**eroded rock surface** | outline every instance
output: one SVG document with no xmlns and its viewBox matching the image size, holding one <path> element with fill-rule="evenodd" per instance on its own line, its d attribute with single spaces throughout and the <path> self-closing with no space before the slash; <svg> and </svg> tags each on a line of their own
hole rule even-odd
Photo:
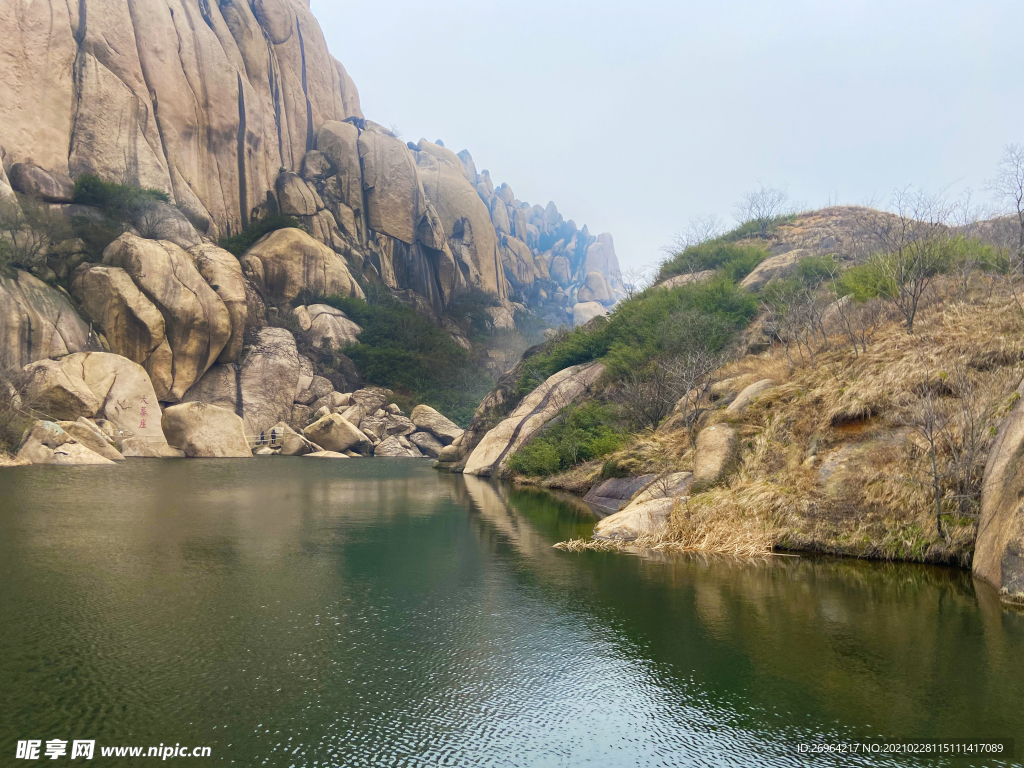
<svg viewBox="0 0 1024 768">
<path fill-rule="evenodd" d="M 498 475 L 506 469 L 509 457 L 520 447 L 531 439 L 545 424 L 589 389 L 605 371 L 604 365 L 599 362 L 570 367 L 553 375 L 524 399 L 511 415 L 487 433 L 469 456 L 464 470 L 465 474 L 485 476 Z"/>
</svg>

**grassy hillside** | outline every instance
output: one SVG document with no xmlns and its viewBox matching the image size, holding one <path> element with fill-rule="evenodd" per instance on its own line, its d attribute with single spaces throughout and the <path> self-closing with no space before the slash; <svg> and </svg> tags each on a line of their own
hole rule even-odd
<svg viewBox="0 0 1024 768">
<path fill-rule="evenodd" d="M 752 551 L 793 548 L 903 560 L 968 563 L 973 549 L 982 468 L 994 427 L 1014 399 L 1024 357 L 1024 313 L 1018 298 L 1023 295 L 1006 251 L 949 227 L 929 227 L 900 251 L 887 249 L 879 232 L 899 217 L 846 207 L 785 219 L 764 240 L 729 235 L 679 251 L 663 263 L 658 279 L 713 270 L 714 275 L 676 288 L 652 287 L 619 306 L 613 314 L 548 343 L 522 364 L 516 391 L 525 392 L 544 377 L 571 364 L 601 359 L 609 370 L 590 403 L 575 412 L 602 414 L 599 420 L 568 414 L 574 444 L 596 446 L 569 462 L 560 443 L 561 425 L 520 450 L 510 465 L 531 482 L 583 491 L 606 477 L 693 471 L 697 434 L 718 423 L 736 430 L 740 448 L 727 480 L 678 502 L 667 533 L 647 546 Z M 755 266 L 799 249 L 801 256 L 755 291 L 737 284 Z M 774 384 L 746 410 L 725 410 L 742 388 L 769 378 Z M 637 397 L 663 401 L 653 420 L 638 418 Z M 715 362 L 702 372 L 693 368 L 693 359 Z"/>
</svg>

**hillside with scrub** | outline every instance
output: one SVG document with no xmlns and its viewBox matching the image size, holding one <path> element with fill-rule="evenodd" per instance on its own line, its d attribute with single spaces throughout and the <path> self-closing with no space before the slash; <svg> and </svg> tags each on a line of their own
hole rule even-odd
<svg viewBox="0 0 1024 768">
<path fill-rule="evenodd" d="M 614 312 L 533 348 L 481 405 L 462 443 L 440 457 L 452 469 L 574 491 L 604 514 L 593 540 L 565 542 L 566 549 L 640 547 L 668 550 L 699 550 L 751 555 L 802 550 L 862 557 L 971 566 L 976 546 L 987 535 L 998 539 L 995 550 L 1014 546 L 1016 506 L 1008 511 L 992 501 L 993 482 L 1005 492 L 1017 445 L 1004 435 L 1015 414 L 1024 367 L 1024 287 L 1021 216 L 979 220 L 967 204 L 907 191 L 896 194 L 888 211 L 848 206 L 751 218 L 725 234 L 696 222 L 689 237 L 666 256 L 650 286 L 634 291 Z"/>
</svg>

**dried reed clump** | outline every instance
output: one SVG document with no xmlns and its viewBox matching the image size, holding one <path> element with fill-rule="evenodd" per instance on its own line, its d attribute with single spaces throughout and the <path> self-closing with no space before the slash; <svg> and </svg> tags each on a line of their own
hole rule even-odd
<svg viewBox="0 0 1024 768">
<path fill-rule="evenodd" d="M 30 464 L 30 462 L 24 460 L 20 460 L 0 450 L 0 467 L 9 467 L 26 466 Z"/>
<path fill-rule="evenodd" d="M 619 552 L 630 548 L 633 544 L 617 540 L 605 539 L 574 539 L 572 540 L 556 543 L 553 548 L 568 552 L 596 551 L 609 552 Z"/>
<path fill-rule="evenodd" d="M 787 491 L 765 480 L 746 483 L 740 483 L 733 487 L 713 489 L 697 497 L 681 500 L 674 509 L 665 531 L 659 535 L 637 539 L 635 545 L 663 551 L 696 551 L 752 557 L 772 554 L 781 533 L 783 522 L 792 508 L 802 504 L 800 495 L 792 490 Z"/>
</svg>

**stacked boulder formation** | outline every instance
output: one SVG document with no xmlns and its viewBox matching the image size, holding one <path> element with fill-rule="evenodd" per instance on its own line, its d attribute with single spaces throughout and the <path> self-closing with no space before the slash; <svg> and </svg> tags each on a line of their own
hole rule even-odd
<svg viewBox="0 0 1024 768">
<path fill-rule="evenodd" d="M 517 200 L 507 184 L 495 188 L 487 171 L 478 172 L 468 151 L 457 155 L 438 142 L 405 143 L 385 127 L 363 117 L 357 89 L 342 64 L 333 58 L 306 0 L 153 0 L 144 4 L 0 0 L 0 17 L 9 43 L 0 59 L 0 199 L 15 189 L 78 216 L 90 213 L 74 203 L 74 180 L 86 174 L 164 192 L 169 202 L 137 227 L 188 252 L 279 213 L 296 217 L 317 245 L 340 256 L 345 269 L 330 267 L 311 282 L 343 285 L 356 276 L 368 276 L 396 291 L 412 291 L 424 306 L 438 315 L 460 295 L 476 288 L 500 300 L 495 325 L 528 307 L 556 325 L 604 313 L 623 294 L 611 235 L 595 236 L 564 219 L 552 202 L 543 208 Z M 247 255 L 242 267 L 254 283 L 262 276 L 275 284 L 274 298 L 291 302 L 297 283 L 279 278 L 262 251 Z M 268 243 L 271 250 L 302 249 L 305 262 L 330 262 L 313 244 L 287 233 Z M 182 394 L 181 380 L 153 382 Z M 167 358 L 157 343 L 149 352 Z"/>
</svg>

